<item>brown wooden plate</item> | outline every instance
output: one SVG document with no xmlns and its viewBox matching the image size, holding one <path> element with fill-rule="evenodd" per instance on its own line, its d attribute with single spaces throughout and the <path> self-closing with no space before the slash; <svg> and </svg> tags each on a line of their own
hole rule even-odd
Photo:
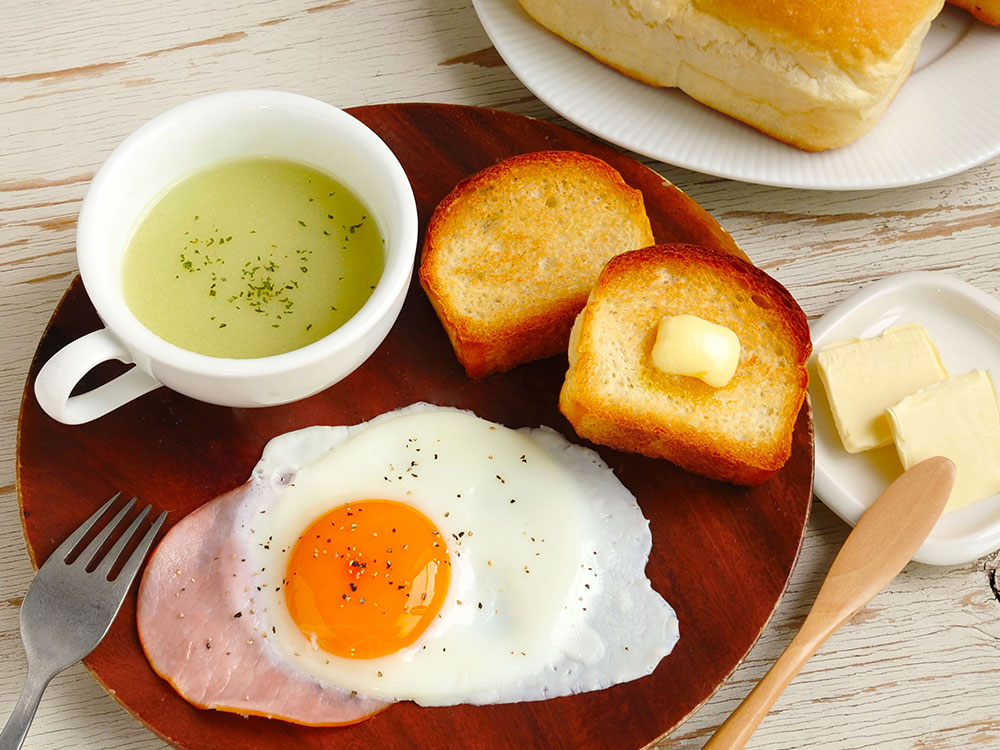
<svg viewBox="0 0 1000 750">
<path fill-rule="evenodd" d="M 678 612 L 681 635 L 678 645 L 651 676 L 606 690 L 540 702 L 480 707 L 420 708 L 404 702 L 358 725 L 344 728 L 314 728 L 193 708 L 153 672 L 143 655 L 136 632 L 134 590 L 104 642 L 84 661 L 102 685 L 128 710 L 161 737 L 181 748 L 216 750 L 221 747 L 451 750 L 458 747 L 521 750 L 532 747 L 636 750 L 671 730 L 708 698 L 743 659 L 774 612 L 798 556 L 812 497 L 813 452 L 811 412 L 807 401 L 798 417 L 791 460 L 759 488 L 743 488 L 699 478 L 665 462 L 599 448 L 602 456 L 637 497 L 651 525 L 655 545 L 646 571 L 654 586 Z M 244 482 L 270 437 L 312 424 L 352 424 L 419 400 L 463 408 L 512 427 L 547 424 L 580 442 L 557 408 L 557 395 L 566 366 L 564 357 L 555 357 L 476 382 L 467 380 L 422 290 L 414 281 L 396 326 L 376 353 L 355 373 L 329 390 L 295 404 L 262 409 L 236 409 L 206 405 L 161 388 L 88 425 L 57 424 L 42 412 L 31 391 L 39 366 L 66 343 L 101 326 L 78 277 L 57 307 L 32 363 L 21 409 L 17 460 L 19 496 L 28 551 L 37 567 L 67 534 L 118 489 L 171 511 L 170 524 L 208 500 Z M 544 149 L 574 149 L 603 157 L 644 193 L 656 240 L 692 242 L 740 254 L 732 240 L 703 209 L 657 174 L 611 148 L 552 124 L 498 111 L 439 104 L 392 104 L 351 109 L 395 150 L 413 185 L 423 228 L 436 204 L 461 178 L 510 155 Z M 113 366 L 93 371 L 91 384 L 107 378 Z"/>
</svg>

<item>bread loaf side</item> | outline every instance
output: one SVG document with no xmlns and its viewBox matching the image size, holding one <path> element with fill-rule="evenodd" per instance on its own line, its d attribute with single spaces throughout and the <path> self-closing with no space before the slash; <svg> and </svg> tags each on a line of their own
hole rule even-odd
<svg viewBox="0 0 1000 750">
<path fill-rule="evenodd" d="M 934 17 L 940 12 L 944 0 L 601 0 L 520 0 L 522 6 L 537 22 L 621 72 L 652 85 L 680 88 L 692 97 L 781 140 L 805 150 L 816 151 L 846 145 L 868 132 L 877 122 L 909 74 Z"/>
</svg>

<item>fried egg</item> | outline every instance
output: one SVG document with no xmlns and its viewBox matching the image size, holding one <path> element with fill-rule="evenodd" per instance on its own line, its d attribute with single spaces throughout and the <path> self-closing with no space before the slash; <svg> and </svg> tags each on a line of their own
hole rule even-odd
<svg viewBox="0 0 1000 750">
<path fill-rule="evenodd" d="M 423 705 L 481 704 L 536 700 L 599 689 L 649 674 L 676 643 L 679 628 L 673 611 L 643 574 L 652 542 L 647 523 L 633 497 L 598 456 L 547 428 L 512 430 L 459 410 L 417 404 L 352 427 L 311 427 L 272 439 L 245 486 L 196 511 L 168 534 L 151 560 L 139 597 L 140 638 L 153 666 L 194 704 L 283 717 L 304 723 L 344 723 L 344 711 L 363 717 L 391 701 L 411 700 Z M 329 715 L 308 706 L 310 691 L 339 707 Z M 285 685 L 305 685 L 294 702 L 286 700 L 274 677 Z M 245 669 L 273 686 L 251 692 L 254 680 L 237 677 Z M 175 627 L 155 627 L 161 619 Z"/>
</svg>

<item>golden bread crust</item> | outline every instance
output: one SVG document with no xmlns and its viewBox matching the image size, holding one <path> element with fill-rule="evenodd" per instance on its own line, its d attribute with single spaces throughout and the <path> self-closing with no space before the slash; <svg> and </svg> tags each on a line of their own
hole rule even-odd
<svg viewBox="0 0 1000 750">
<path fill-rule="evenodd" d="M 991 25 L 1000 26 L 1000 0 L 948 0 L 949 3 L 966 10 L 979 20 Z"/>
<path fill-rule="evenodd" d="M 940 4 L 934 0 L 780 0 L 693 0 L 694 5 L 732 25 L 772 34 L 791 48 L 799 47 L 830 56 L 844 67 L 890 61 L 900 48 L 905 46 L 913 32 L 929 14 L 940 10 Z"/>
<path fill-rule="evenodd" d="M 615 254 L 654 242 L 641 193 L 626 184 L 617 170 L 596 157 L 572 151 L 544 151 L 514 156 L 464 179 L 440 202 L 429 222 L 422 251 L 419 278 L 467 374 L 475 379 L 565 351 L 573 319 L 584 305 L 590 288 L 604 263 Z"/>
<path fill-rule="evenodd" d="M 576 323 L 569 353 L 569 366 L 559 400 L 560 409 L 581 437 L 613 448 L 666 459 L 704 476 L 747 485 L 759 484 L 784 465 L 790 455 L 793 428 L 809 382 L 805 364 L 812 350 L 806 317 L 788 291 L 767 274 L 739 258 L 691 245 L 656 245 L 620 255 L 606 265 Z M 657 324 L 664 315 L 692 314 L 733 329 L 741 341 L 740 363 L 730 384 L 716 389 L 693 377 L 670 375 L 656 370 L 649 361 Z"/>
</svg>

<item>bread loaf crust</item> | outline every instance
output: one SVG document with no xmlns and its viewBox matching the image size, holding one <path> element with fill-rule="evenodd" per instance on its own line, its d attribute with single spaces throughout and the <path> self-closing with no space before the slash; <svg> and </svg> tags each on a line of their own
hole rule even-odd
<svg viewBox="0 0 1000 750">
<path fill-rule="evenodd" d="M 447 334 L 457 356 L 470 378 L 476 379 L 565 351 L 574 319 L 605 262 L 615 254 L 651 244 L 653 237 L 641 192 L 626 184 L 617 170 L 596 157 L 574 151 L 543 151 L 514 156 L 464 179 L 438 205 L 429 222 L 422 251 L 419 279 Z"/>
<path fill-rule="evenodd" d="M 748 485 L 759 484 L 784 465 L 790 455 L 794 425 L 805 395 L 808 378 L 805 366 L 812 349 L 806 317 L 788 291 L 767 274 L 741 259 L 693 245 L 657 245 L 621 255 L 608 262 L 575 324 L 569 350 L 569 366 L 559 400 L 560 409 L 580 436 L 608 447 L 671 461 L 686 469 L 708 477 Z M 693 314 L 735 330 L 741 342 L 740 362 L 732 382 L 717 390 L 694 378 L 660 373 L 649 361 L 657 323 L 665 315 Z M 748 424 L 749 414 L 764 416 Z"/>
<path fill-rule="evenodd" d="M 680 88 L 692 97 L 785 142 L 805 150 L 816 151 L 846 145 L 868 132 L 877 122 L 909 74 L 934 17 L 939 13 L 944 0 L 643 0 L 520 0 L 522 6 L 536 21 L 619 71 L 652 85 Z"/>
<path fill-rule="evenodd" d="M 966 10 L 979 20 L 991 25 L 1000 26 L 1000 0 L 947 0 L 951 4 Z"/>
</svg>

